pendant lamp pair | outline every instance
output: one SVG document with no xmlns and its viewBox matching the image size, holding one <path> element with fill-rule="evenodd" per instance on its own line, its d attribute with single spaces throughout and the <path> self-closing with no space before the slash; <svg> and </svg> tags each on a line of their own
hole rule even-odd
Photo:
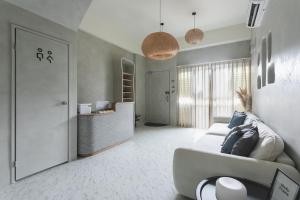
<svg viewBox="0 0 300 200">
<path fill-rule="evenodd" d="M 160 0 L 160 31 L 149 34 L 144 40 L 142 44 L 142 51 L 144 55 L 148 58 L 155 60 L 166 60 L 176 56 L 179 50 L 179 45 L 175 37 L 173 36 L 169 33 L 163 31 L 163 28 L 164 24 L 162 21 L 162 0 Z M 198 44 L 203 38 L 203 32 L 195 27 L 195 20 L 196 12 L 193 12 L 194 20 L 194 28 L 188 31 L 185 36 L 185 40 L 190 44 Z"/>
</svg>

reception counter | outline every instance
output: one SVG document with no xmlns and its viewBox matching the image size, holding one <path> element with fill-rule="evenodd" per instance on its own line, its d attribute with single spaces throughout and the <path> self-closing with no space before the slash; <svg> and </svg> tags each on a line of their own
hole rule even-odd
<svg viewBox="0 0 300 200">
<path fill-rule="evenodd" d="M 110 111 L 104 111 L 96 113 L 88 114 L 78 115 L 78 156 L 90 156 L 128 140 L 134 135 L 134 103 L 132 102 L 127 103 L 116 103 L 114 110 Z"/>
</svg>

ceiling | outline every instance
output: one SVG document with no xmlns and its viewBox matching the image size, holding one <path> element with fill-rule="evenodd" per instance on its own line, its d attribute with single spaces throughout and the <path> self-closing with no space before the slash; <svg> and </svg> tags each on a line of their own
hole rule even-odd
<svg viewBox="0 0 300 200">
<path fill-rule="evenodd" d="M 57 23 L 76 31 L 78 30 L 80 24 L 82 19 L 88 8 L 92 0 L 5 0 L 8 2 L 29 11 L 35 14 L 43 17 Z"/>
<path fill-rule="evenodd" d="M 140 47 L 144 38 L 151 32 L 159 31 L 159 0 L 93 0 L 89 8 L 80 25 L 80 29 L 103 39 L 116 45 L 135 53 L 141 53 Z M 248 0 L 162 0 L 162 14 L 163 22 L 165 22 L 164 31 L 171 33 L 177 38 L 182 38 L 187 30 L 193 27 L 193 18 L 191 14 L 193 11 L 197 11 L 197 26 L 205 31 L 217 30 L 221 30 L 222 28 L 244 23 L 246 19 Z M 245 24 L 241 29 L 246 29 Z"/>
</svg>

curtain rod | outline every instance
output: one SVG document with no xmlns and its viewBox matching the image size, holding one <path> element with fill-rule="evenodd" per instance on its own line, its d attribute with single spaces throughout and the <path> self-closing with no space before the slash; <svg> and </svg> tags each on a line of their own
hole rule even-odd
<svg viewBox="0 0 300 200">
<path fill-rule="evenodd" d="M 195 66 L 208 64 L 210 65 L 216 63 L 228 62 L 233 61 L 245 60 L 249 60 L 252 58 L 248 57 L 246 58 L 241 58 L 228 60 L 214 61 L 210 62 L 206 62 L 194 64 L 179 65 L 175 66 L 178 68 L 183 67 L 193 67 Z"/>
</svg>

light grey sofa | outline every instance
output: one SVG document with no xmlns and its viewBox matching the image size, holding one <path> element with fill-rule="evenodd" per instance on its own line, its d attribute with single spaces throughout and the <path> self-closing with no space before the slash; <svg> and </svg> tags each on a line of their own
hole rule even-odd
<svg viewBox="0 0 300 200">
<path fill-rule="evenodd" d="M 244 178 L 257 182 L 266 186 L 270 187 L 277 168 L 284 170 L 288 174 L 296 180 L 300 180 L 300 176 L 295 167 L 295 163 L 287 154 L 283 152 L 277 157 L 275 161 L 269 161 L 257 159 L 256 158 L 244 157 L 220 153 L 221 145 L 229 131 L 230 130 L 225 123 L 217 123 L 212 125 L 205 135 L 201 137 L 194 143 L 192 148 L 180 148 L 175 150 L 173 164 L 173 176 L 176 189 L 180 194 L 191 198 L 195 198 L 195 192 L 197 184 L 202 180 L 210 177 L 219 176 L 230 176 Z M 264 126 L 262 121 L 253 115 L 251 115 L 251 119 L 246 119 L 247 123 L 251 120 L 256 123 L 260 123 Z"/>
</svg>

